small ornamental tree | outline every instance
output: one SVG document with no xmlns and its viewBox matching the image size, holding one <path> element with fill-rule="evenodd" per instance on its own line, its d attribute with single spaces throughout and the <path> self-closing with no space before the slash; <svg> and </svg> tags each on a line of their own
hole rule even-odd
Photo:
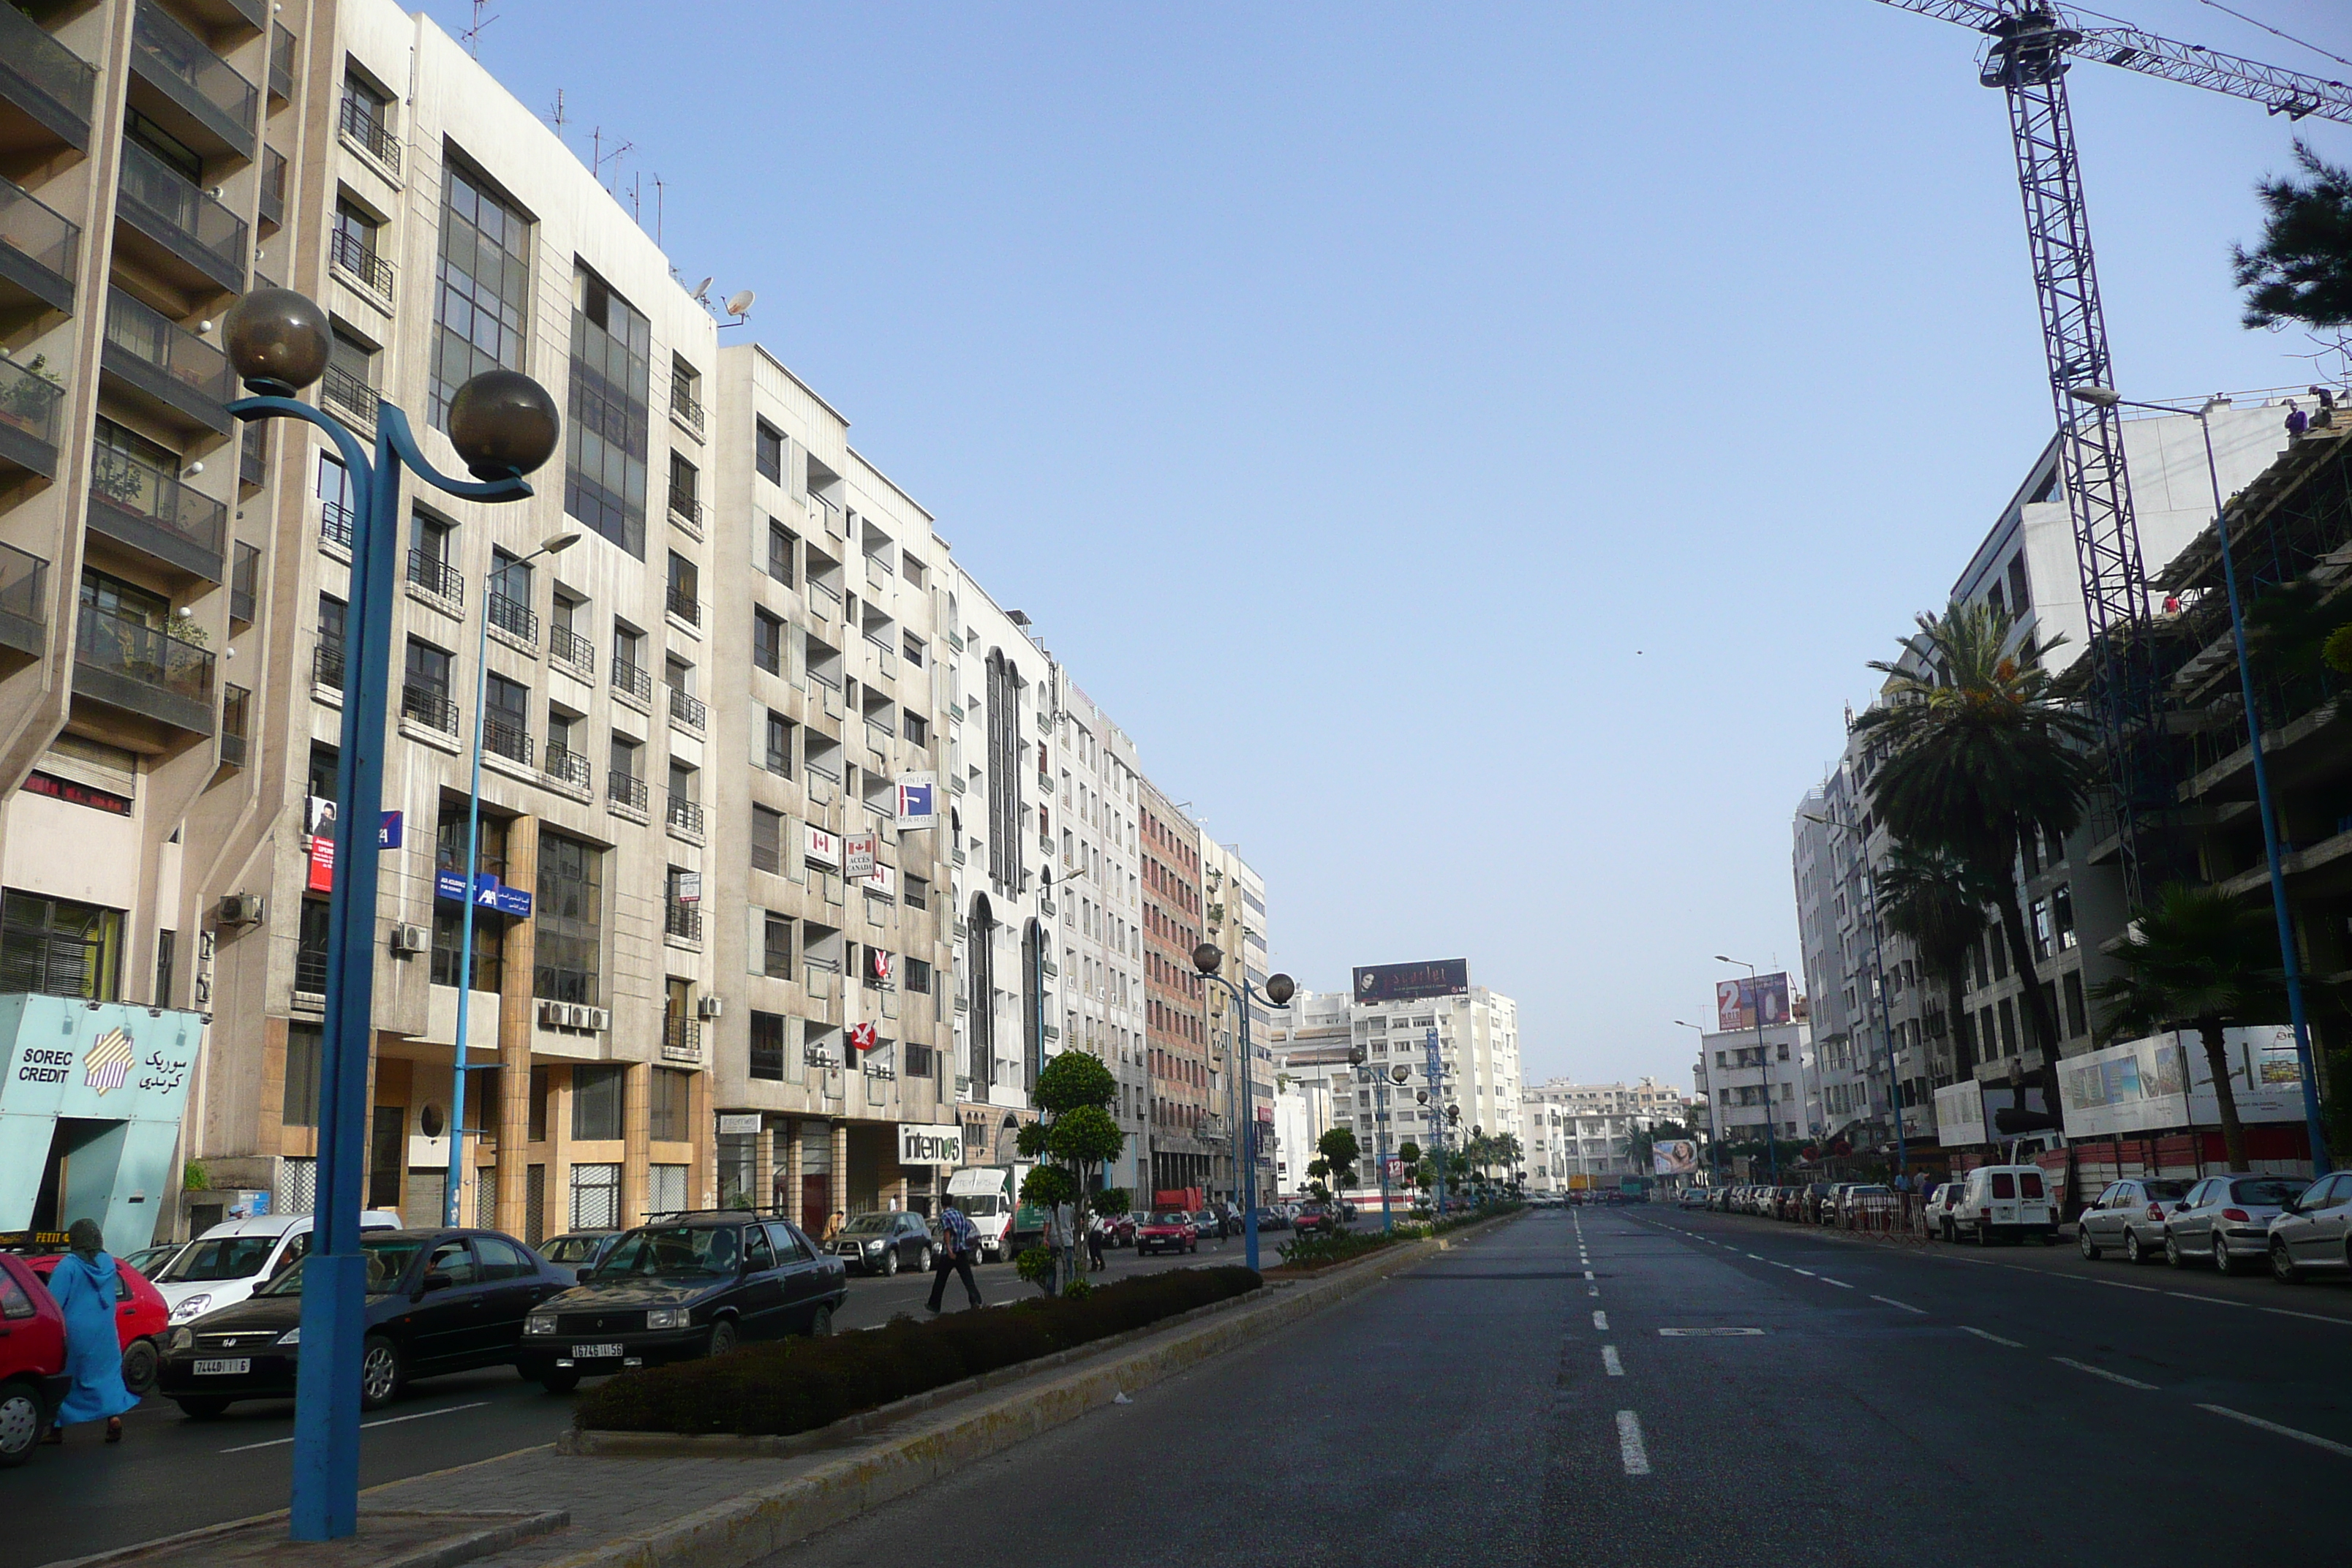
<svg viewBox="0 0 2352 1568">
<path fill-rule="evenodd" d="M 1333 1127 L 1321 1134 L 1317 1145 L 1333 1196 L 1357 1184 L 1356 1163 L 1361 1152 L 1354 1132 L 1347 1127 Z"/>
<path fill-rule="evenodd" d="M 1024 1180 L 1018 1195 L 1023 1203 L 1049 1210 L 1070 1205 L 1074 1250 L 1090 1214 L 1087 1189 L 1123 1150 L 1126 1136 L 1108 1109 L 1118 1094 L 1117 1081 L 1104 1062 L 1086 1051 L 1069 1050 L 1052 1058 L 1038 1074 L 1034 1098 L 1042 1113 L 1040 1119 L 1019 1129 L 1018 1150 L 1024 1158 L 1039 1162 Z M 1042 1271 L 1034 1265 L 1022 1272 L 1055 1295 L 1068 1283 L 1061 1275 L 1071 1267 L 1066 1252 Z M 1124 1203 L 1124 1194 L 1097 1194 L 1097 1199 L 1116 1195 Z M 1114 1212 L 1107 1205 L 1094 1212 Z"/>
</svg>

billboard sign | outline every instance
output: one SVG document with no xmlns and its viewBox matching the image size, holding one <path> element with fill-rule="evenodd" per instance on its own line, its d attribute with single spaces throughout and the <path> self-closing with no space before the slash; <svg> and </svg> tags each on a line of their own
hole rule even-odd
<svg viewBox="0 0 2352 1568">
<path fill-rule="evenodd" d="M 1936 1135 L 1939 1143 L 1948 1148 L 1980 1144 L 1987 1142 L 1987 1124 L 1981 1089 L 1977 1083 L 1970 1081 L 1950 1085 L 1935 1090 Z"/>
<path fill-rule="evenodd" d="M 1790 976 L 1783 971 L 1748 978 L 1720 982 L 1717 985 L 1717 1032 L 1758 1028 L 1759 1004 L 1762 1025 L 1769 1026 L 1787 1024 L 1791 1021 Z"/>
<path fill-rule="evenodd" d="M 2128 1042 L 2065 1059 L 2060 1066 L 2060 1099 L 2064 1128 L 2070 1138 L 2219 1126 L 2219 1102 L 2203 1045 L 2193 1033 L 2175 1032 Z M 2237 1115 L 2244 1122 L 2292 1122 L 2303 1120 L 2300 1068 L 2290 1025 L 2227 1028 L 2223 1047 Z"/>
<path fill-rule="evenodd" d="M 937 774 L 933 772 L 909 772 L 898 774 L 895 781 L 897 801 L 895 825 L 900 830 L 935 827 L 939 821 L 937 807 Z"/>
<path fill-rule="evenodd" d="M 870 879 L 876 874 L 877 836 L 867 834 L 845 837 L 841 841 L 842 856 L 842 874 L 846 880 L 862 881 Z"/>
<path fill-rule="evenodd" d="M 957 1166 L 962 1163 L 963 1137 L 961 1127 L 955 1124 L 921 1124 L 900 1122 L 898 1126 L 898 1163 L 901 1165 Z"/>
<path fill-rule="evenodd" d="M 1695 1141 L 1686 1139 L 1655 1140 L 1652 1147 L 1654 1174 L 1659 1177 L 1694 1175 L 1697 1169 L 1697 1147 Z"/>
<path fill-rule="evenodd" d="M 1467 994 L 1469 988 L 1465 958 L 1401 964 L 1361 966 L 1354 968 L 1354 1001 L 1360 1004 L 1404 1002 Z"/>
</svg>

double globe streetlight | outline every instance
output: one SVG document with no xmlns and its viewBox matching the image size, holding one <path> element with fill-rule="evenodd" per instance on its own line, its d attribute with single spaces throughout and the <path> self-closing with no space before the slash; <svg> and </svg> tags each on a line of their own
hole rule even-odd
<svg viewBox="0 0 2352 1568">
<path fill-rule="evenodd" d="M 368 1279 L 358 1235 L 365 1151 L 379 856 L 372 850 L 380 818 L 403 470 L 455 497 L 486 502 L 520 501 L 535 493 L 524 478 L 552 457 L 561 433 L 560 411 L 549 392 L 521 372 L 501 369 L 478 374 L 458 389 L 448 408 L 447 436 L 474 481 L 444 476 L 423 457 L 404 414 L 388 401 L 377 404 L 373 456 L 347 425 L 294 395 L 324 375 L 333 341 L 327 313 L 313 300 L 289 289 L 261 289 L 243 296 L 226 316 L 226 351 L 251 395 L 227 405 L 238 419 L 292 418 L 318 426 L 334 443 L 354 484 L 347 643 L 355 658 L 347 673 L 336 780 L 336 818 L 344 850 L 336 856 L 331 894 L 313 1227 L 303 1271 L 290 1530 L 294 1540 L 341 1539 L 356 1532 L 362 1331 Z"/>
<path fill-rule="evenodd" d="M 1243 984 L 1237 987 L 1222 974 L 1224 951 L 1214 942 L 1202 942 L 1191 953 L 1197 972 L 1205 979 L 1223 986 L 1234 997 L 1240 1016 L 1239 1042 L 1241 1069 L 1229 1088 L 1229 1097 L 1241 1096 L 1241 1113 L 1234 1118 L 1239 1124 L 1234 1134 L 1242 1160 L 1245 1265 L 1254 1271 L 1260 1266 L 1256 1194 L 1255 1107 L 1242 1086 L 1251 1082 L 1250 1003 L 1257 994 L 1244 969 Z M 1266 981 L 1264 995 L 1274 1006 L 1286 1007 L 1296 992 L 1295 981 L 1286 973 L 1276 973 Z"/>
</svg>

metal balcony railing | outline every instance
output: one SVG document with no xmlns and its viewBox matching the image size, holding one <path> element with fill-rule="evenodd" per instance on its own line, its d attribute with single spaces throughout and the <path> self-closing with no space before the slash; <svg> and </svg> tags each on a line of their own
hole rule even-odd
<svg viewBox="0 0 2352 1568">
<path fill-rule="evenodd" d="M 338 228 L 331 233 L 330 239 L 330 258 L 332 264 L 354 278 L 373 292 L 388 299 L 393 295 L 394 276 L 393 264 L 380 255 L 373 245 L 349 230 Z"/>
<path fill-rule="evenodd" d="M 691 428 L 698 437 L 705 432 L 705 412 L 703 406 L 691 392 L 673 382 L 671 410 Z"/>
<path fill-rule="evenodd" d="M 483 745 L 487 752 L 525 765 L 531 763 L 533 752 L 533 741 L 526 726 L 491 717 L 483 721 Z"/>
<path fill-rule="evenodd" d="M 92 449 L 92 521 L 110 535 L 149 551 L 175 566 L 194 570 L 218 581 L 227 523 L 226 504 L 186 488 L 177 475 L 127 452 L 102 447 Z"/>
<path fill-rule="evenodd" d="M 594 651 L 593 642 L 570 629 L 560 626 L 550 628 L 549 646 L 551 658 L 572 667 L 586 677 L 593 679 L 594 668 Z"/>
<path fill-rule="evenodd" d="M 458 731 L 459 716 L 457 707 L 441 688 L 413 682 L 403 686 L 401 712 L 404 719 L 411 720 L 441 732 L 455 736 Z"/>
<path fill-rule="evenodd" d="M 210 708 L 213 697 L 215 659 L 211 652 L 180 641 L 145 623 L 85 605 L 79 610 L 77 632 L 77 658 L 81 663 L 137 683 Z"/>
<path fill-rule="evenodd" d="M 195 34 L 151 0 L 141 0 L 132 16 L 132 63 L 184 110 L 228 145 L 250 155 L 259 92 Z"/>
<path fill-rule="evenodd" d="M 542 770 L 547 776 L 583 789 L 588 788 L 590 780 L 590 765 L 586 757 L 560 744 L 550 742 L 543 754 Z"/>
<path fill-rule="evenodd" d="M 274 227 L 283 225 L 289 164 L 286 157 L 274 147 L 264 147 L 264 170 L 260 184 L 259 216 Z"/>
<path fill-rule="evenodd" d="M 698 1020 L 683 1016 L 665 1016 L 663 1047 L 665 1055 L 671 1059 L 685 1060 L 699 1060 L 701 1046 L 701 1026 Z"/>
<path fill-rule="evenodd" d="M 313 662 L 313 679 L 315 686 L 338 691 L 343 689 L 345 663 L 344 639 L 321 633 L 315 646 Z"/>
<path fill-rule="evenodd" d="M 673 585 L 667 590 L 666 600 L 667 610 L 689 625 L 699 626 L 699 601 L 691 594 Z"/>
<path fill-rule="evenodd" d="M 642 667 L 616 658 L 611 669 L 611 684 L 616 690 L 634 696 L 638 701 L 651 703 L 651 684 L 649 673 Z"/>
<path fill-rule="evenodd" d="M 72 299 L 80 234 L 79 226 L 5 177 L 0 177 L 0 274 L 19 281 L 62 310 Z M 25 278 L 28 268 L 36 275 Z"/>
<path fill-rule="evenodd" d="M 239 439 L 239 480 L 242 485 L 258 486 L 265 481 L 268 449 L 268 420 L 256 420 L 246 423 Z"/>
<path fill-rule="evenodd" d="M 380 395 L 362 375 L 344 365 L 329 363 L 320 384 L 322 403 L 343 410 L 362 425 L 373 426 Z"/>
<path fill-rule="evenodd" d="M 268 68 L 268 89 L 271 95 L 280 99 L 290 98 L 296 54 L 297 37 L 283 26 L 273 23 Z"/>
<path fill-rule="evenodd" d="M 50 450 L 42 461 L 46 467 L 54 467 L 64 390 L 58 384 L 15 361 L 0 361 L 0 422 Z M 8 448 L 0 446 L 0 455 Z"/>
<path fill-rule="evenodd" d="M 235 546 L 230 584 L 230 616 L 233 622 L 253 622 L 257 609 L 257 581 L 260 550 L 257 546 L 238 541 Z"/>
<path fill-rule="evenodd" d="M 488 614 L 492 626 L 535 647 L 538 641 L 538 621 L 535 614 L 525 602 L 503 595 L 493 588 L 487 597 Z"/>
<path fill-rule="evenodd" d="M 699 942 L 702 936 L 703 925 L 702 913 L 698 903 L 685 903 L 672 897 L 667 901 L 665 928 L 666 935 Z"/>
<path fill-rule="evenodd" d="M 361 94 L 347 89 L 341 99 L 339 125 L 341 133 L 352 140 L 394 175 L 401 171 L 401 146 L 384 121 L 382 107 Z"/>
<path fill-rule="evenodd" d="M 667 688 L 669 714 L 672 719 L 687 728 L 699 733 L 706 726 L 707 710 L 703 702 L 679 688 L 672 686 Z"/>
<path fill-rule="evenodd" d="M 320 528 L 322 540 L 348 551 L 352 548 L 353 520 L 352 510 L 343 504 L 329 501 L 322 504 Z"/>
<path fill-rule="evenodd" d="M 298 946 L 295 969 L 294 989 L 297 993 L 312 995 L 324 995 L 329 970 L 329 953 L 324 945 L 316 947 Z"/>
<path fill-rule="evenodd" d="M 41 650 L 37 632 L 46 623 L 45 588 L 47 562 L 16 547 L 0 543 L 0 642 L 11 642 L 28 653 Z"/>
<path fill-rule="evenodd" d="M 219 731 L 219 756 L 222 764 L 242 768 L 247 763 L 248 751 L 250 690 L 232 684 L 224 687 Z"/>
<path fill-rule="evenodd" d="M 411 548 L 408 558 L 408 581 L 428 593 L 461 605 L 464 597 L 464 578 L 457 569 L 445 558 L 418 548 Z"/>
<path fill-rule="evenodd" d="M 691 491 L 674 487 L 669 491 L 668 503 L 670 510 L 689 523 L 698 525 L 700 519 L 700 506 L 698 497 Z"/>
<path fill-rule="evenodd" d="M 612 802 L 642 812 L 647 808 L 649 791 L 646 779 L 625 772 L 614 770 L 608 773 L 608 795 Z"/>
<path fill-rule="evenodd" d="M 668 826 L 697 835 L 703 833 L 704 813 L 701 804 L 675 791 L 668 792 L 666 820 Z"/>
<path fill-rule="evenodd" d="M 93 109 L 96 69 L 15 5 L 0 6 L 0 95 L 21 100 L 29 97 L 51 112 L 38 116 L 44 120 L 57 119 L 66 122 L 51 129 L 66 134 L 75 147 L 86 147 Z"/>
<path fill-rule="evenodd" d="M 217 405 L 236 396 L 235 370 L 222 351 L 135 298 L 116 289 L 108 294 L 104 342 L 182 391 L 184 395 Z M 218 415 L 226 428 L 226 413 Z"/>
<path fill-rule="evenodd" d="M 159 239 L 189 255 L 215 280 L 234 279 L 228 287 L 242 287 L 247 254 L 247 226 L 242 218 L 136 142 L 122 144 L 120 180 L 121 197 L 131 219 Z"/>
</svg>

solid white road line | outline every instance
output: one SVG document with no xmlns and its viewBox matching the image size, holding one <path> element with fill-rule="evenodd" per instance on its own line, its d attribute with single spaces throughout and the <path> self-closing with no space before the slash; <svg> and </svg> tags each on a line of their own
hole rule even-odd
<svg viewBox="0 0 2352 1568">
<path fill-rule="evenodd" d="M 2010 1348 L 2022 1348 L 2021 1342 L 2001 1337 L 1976 1328 L 1965 1325 L 1958 1325 L 1963 1331 L 1990 1342 Z"/>
<path fill-rule="evenodd" d="M 2267 1307 L 2261 1310 L 2270 1313 L 2340 1325 L 2352 1324 L 2352 1320 L 2273 1307 Z"/>
<path fill-rule="evenodd" d="M 2128 1387 L 2142 1390 L 2154 1390 L 2157 1385 L 2128 1377 L 2100 1367 L 2063 1356 L 2051 1356 L 2052 1361 Z"/>
<path fill-rule="evenodd" d="M 1797 1268 L 1794 1271 L 1801 1275 L 1808 1277 L 1819 1278 L 1814 1271 Z"/>
<path fill-rule="evenodd" d="M 2198 1407 L 2229 1418 L 2347 1457 L 2352 1457 L 2352 1447 L 2217 1405 L 2200 1404 Z"/>
<path fill-rule="evenodd" d="M 1593 1325 L 1596 1330 L 1601 1331 L 1607 1331 L 1609 1327 L 1605 1310 L 1596 1310 L 1591 1313 Z"/>
<path fill-rule="evenodd" d="M 1873 1295 L 1873 1300 L 1909 1312 L 1920 1315 L 1927 1315 L 1927 1310 L 1881 1295 Z"/>
<path fill-rule="evenodd" d="M 1759 1255 L 1750 1252 L 1746 1255 L 1752 1259 L 1761 1261 L 1765 1259 Z"/>
<path fill-rule="evenodd" d="M 441 1415 L 487 1406 L 491 1402 L 478 1401 L 434 1410 L 361 1423 L 362 1430 L 414 1421 Z M 220 1454 L 232 1454 L 291 1444 L 294 1439 L 290 1436 L 278 1439 L 217 1450 Z"/>
<path fill-rule="evenodd" d="M 2164 1293 L 2158 1288 L 2135 1285 L 2118 1280 L 2101 1279 L 2094 1282 L 2114 1287 L 2147 1293 Z"/>
<path fill-rule="evenodd" d="M 1824 1277 L 1817 1277 L 1825 1284 L 1843 1289 L 1853 1289 L 1854 1287 L 1849 1283 Z"/>
<path fill-rule="evenodd" d="M 1641 1426 L 1636 1414 L 1629 1409 L 1617 1412 L 1616 1417 L 1622 1460 L 1625 1473 L 1630 1476 L 1646 1475 L 1652 1472 Z"/>
<path fill-rule="evenodd" d="M 1624 1374 L 1617 1348 L 1612 1344 L 1601 1347 L 1601 1357 L 1607 1376 L 1621 1377 Z"/>
</svg>

